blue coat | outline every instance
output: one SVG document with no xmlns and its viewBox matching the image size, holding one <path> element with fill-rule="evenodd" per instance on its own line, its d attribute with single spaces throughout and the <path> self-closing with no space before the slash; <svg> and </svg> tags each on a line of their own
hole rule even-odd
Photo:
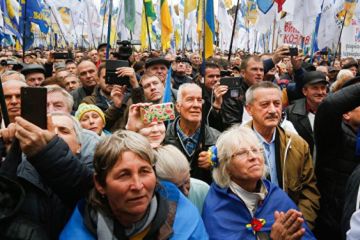
<svg viewBox="0 0 360 240">
<path fill-rule="evenodd" d="M 205 200 L 203 212 L 203 218 L 205 226 L 210 237 L 210 239 L 244 240 L 257 239 L 253 232 L 245 226 L 251 222 L 252 217 L 244 202 L 230 191 L 229 188 L 220 188 L 217 184 L 213 183 Z M 278 187 L 266 180 L 263 181 L 268 192 L 263 202 L 257 209 L 254 215 L 255 218 L 260 219 L 265 219 L 266 222 L 260 231 L 270 235 L 271 228 L 274 222 L 274 214 L 275 210 L 281 211 L 285 212 L 290 209 L 298 209 L 289 196 Z M 302 239 L 315 239 L 312 233 L 305 222 L 304 225 L 306 232 Z"/>
<path fill-rule="evenodd" d="M 160 182 L 162 187 L 160 191 L 161 196 L 172 201 L 176 201 L 177 203 L 176 213 L 174 221 L 172 228 L 173 230 L 173 235 L 169 239 L 176 240 L 190 239 L 197 240 L 207 240 L 208 236 L 201 218 L 198 211 L 194 205 L 179 191 L 175 185 L 169 182 L 164 181 Z M 97 238 L 85 227 L 84 220 L 80 209 L 78 204 L 71 218 L 65 227 L 59 238 L 60 240 L 75 239 L 88 240 Z"/>
</svg>

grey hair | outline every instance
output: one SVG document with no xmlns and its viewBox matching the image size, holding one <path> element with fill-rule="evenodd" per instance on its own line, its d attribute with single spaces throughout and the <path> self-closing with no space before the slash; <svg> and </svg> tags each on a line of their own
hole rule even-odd
<svg viewBox="0 0 360 240">
<path fill-rule="evenodd" d="M 194 83 L 185 83 L 181 85 L 180 86 L 177 93 L 177 102 L 180 103 L 182 102 L 183 98 L 183 93 L 185 89 L 190 88 L 194 89 L 195 88 L 202 90 L 201 87 Z"/>
<path fill-rule="evenodd" d="M 175 179 L 180 175 L 190 171 L 190 167 L 189 163 L 187 159 L 184 155 L 179 149 L 172 145 L 164 145 L 166 146 L 161 146 L 155 149 L 154 148 L 155 153 L 155 157 L 156 161 L 155 166 L 157 176 L 162 179 L 171 181 Z"/>
<path fill-rule="evenodd" d="M 245 94 L 246 101 L 246 105 L 253 103 L 254 99 L 254 94 L 255 90 L 260 89 L 277 89 L 279 92 L 280 97 L 281 95 L 281 90 L 279 86 L 271 82 L 267 81 L 262 81 L 262 82 L 255 84 L 248 88 L 248 89 Z"/>
<path fill-rule="evenodd" d="M 68 113 L 71 113 L 73 107 L 74 101 L 74 100 L 71 94 L 69 93 L 64 89 L 60 87 L 56 86 L 53 86 L 49 85 L 51 86 L 46 86 L 48 95 L 50 93 L 58 92 L 62 94 L 64 96 L 66 105 L 67 105 Z"/>
<path fill-rule="evenodd" d="M 79 144 L 83 143 L 82 142 L 82 135 L 83 129 L 80 124 L 78 120 L 73 116 L 68 113 L 60 112 L 55 112 L 51 113 L 51 116 L 64 116 L 68 117 L 72 120 L 73 124 L 74 131 L 76 135 L 76 138 Z"/>
<path fill-rule="evenodd" d="M 212 174 L 214 182 L 218 185 L 223 188 L 229 187 L 231 177 L 229 174 L 228 169 L 232 161 L 231 161 L 233 154 L 235 154 L 240 147 L 244 145 L 244 143 L 250 145 L 261 146 L 259 141 L 254 132 L 250 128 L 243 126 L 238 125 L 234 125 L 234 126 L 222 133 L 217 140 L 216 144 L 219 162 L 219 166 L 213 170 Z M 266 175 L 265 166 L 263 175 Z M 265 156 L 262 156 L 263 161 Z"/>
<path fill-rule="evenodd" d="M 7 70 L 9 71 L 5 71 L 2 75 L 1 73 L 1 81 L 4 79 L 2 78 L 7 76 L 14 75 L 18 75 L 20 78 L 21 79 L 17 81 L 27 82 L 25 80 L 25 76 L 22 74 L 16 71 L 12 70 Z"/>
<path fill-rule="evenodd" d="M 80 82 L 79 77 L 76 75 L 72 73 L 68 73 L 63 79 L 70 78 L 68 77 L 73 77 L 77 79 L 78 81 L 79 82 Z"/>
</svg>

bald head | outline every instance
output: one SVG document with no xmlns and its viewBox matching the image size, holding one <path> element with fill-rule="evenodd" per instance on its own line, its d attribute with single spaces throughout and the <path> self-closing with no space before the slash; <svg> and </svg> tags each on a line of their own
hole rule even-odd
<svg viewBox="0 0 360 240">
<path fill-rule="evenodd" d="M 88 60 L 86 60 L 79 63 L 78 68 L 79 78 L 84 88 L 92 88 L 96 86 L 98 81 L 97 69 L 94 63 Z"/>
</svg>

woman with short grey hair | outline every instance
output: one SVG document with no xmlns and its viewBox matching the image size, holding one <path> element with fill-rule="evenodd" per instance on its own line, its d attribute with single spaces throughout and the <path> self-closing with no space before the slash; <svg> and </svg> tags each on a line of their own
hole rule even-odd
<svg viewBox="0 0 360 240">
<path fill-rule="evenodd" d="M 214 167 L 213 172 L 213 176 L 214 182 L 211 186 L 205 201 L 203 211 L 203 218 L 206 228 L 211 239 L 307 239 L 315 239 L 302 216 L 294 203 L 281 189 L 264 178 L 264 170 L 265 172 L 263 149 L 253 131 L 247 127 L 235 126 L 221 134 L 216 143 L 210 150 L 211 154 L 210 159 Z"/>
</svg>

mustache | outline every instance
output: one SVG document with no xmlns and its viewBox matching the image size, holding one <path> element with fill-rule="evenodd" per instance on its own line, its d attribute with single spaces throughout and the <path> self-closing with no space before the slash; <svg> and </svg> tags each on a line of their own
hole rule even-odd
<svg viewBox="0 0 360 240">
<path fill-rule="evenodd" d="M 266 119 L 278 119 L 279 118 L 279 114 L 275 113 L 268 113 L 268 116 L 267 114 Z"/>
</svg>

